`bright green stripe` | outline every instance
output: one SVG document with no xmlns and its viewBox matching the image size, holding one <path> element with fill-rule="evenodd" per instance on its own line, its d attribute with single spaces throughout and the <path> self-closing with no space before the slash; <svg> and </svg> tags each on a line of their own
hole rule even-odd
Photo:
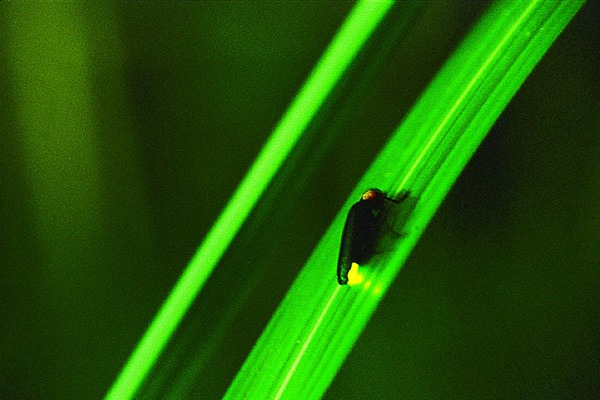
<svg viewBox="0 0 600 400">
<path fill-rule="evenodd" d="M 582 2 L 551 0 L 499 0 L 488 11 L 442 69 L 378 156 L 320 242 L 263 333 L 227 392 L 225 399 L 317 399 L 321 398 L 376 308 L 383 295 L 391 284 L 448 191 L 496 119 L 538 61 L 581 6 Z M 364 278 L 362 285 L 339 287 L 334 276 L 340 235 L 347 210 L 363 190 L 369 187 L 379 187 L 384 190 L 404 188 L 411 190 L 411 197 L 403 204 L 389 208 L 409 212 L 395 229 L 404 234 L 399 240 L 391 241 L 389 250 L 377 256 L 360 270 Z"/>
<path fill-rule="evenodd" d="M 304 130 L 360 49 L 392 5 L 392 1 L 380 1 L 376 2 L 360 1 L 354 8 L 273 132 L 247 174 L 215 223 L 152 322 L 106 396 L 106 399 L 130 399 L 136 392 L 162 351 L 193 301 L 267 186 L 298 140 Z"/>
<path fill-rule="evenodd" d="M 421 164 L 425 155 L 431 151 L 431 147 L 434 143 L 440 134 L 455 117 L 457 112 L 461 107 L 479 81 L 492 63 L 498 56 L 500 52 L 511 38 L 513 38 L 516 29 L 520 27 L 524 21 L 530 14 L 539 0 L 533 0 L 527 7 L 518 17 L 505 33 L 503 37 L 500 37 L 497 45 L 487 56 L 485 60 L 462 91 L 450 108 L 435 130 L 417 158 L 407 172 L 395 192 L 400 192 L 412 176 L 417 166 Z"/>
</svg>

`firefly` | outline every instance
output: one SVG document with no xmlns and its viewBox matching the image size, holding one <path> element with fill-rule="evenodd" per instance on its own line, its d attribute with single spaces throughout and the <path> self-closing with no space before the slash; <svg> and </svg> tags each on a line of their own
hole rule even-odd
<svg viewBox="0 0 600 400">
<path fill-rule="evenodd" d="M 372 188 L 364 192 L 361 196 L 360 200 L 351 207 L 348 213 L 343 231 L 340 250 L 337 267 L 337 277 L 339 285 L 344 285 L 348 283 L 348 275 L 353 266 L 356 268 L 370 259 L 374 252 L 377 239 L 382 225 L 385 220 L 385 200 L 398 203 L 407 198 L 409 193 L 405 192 L 403 196 L 400 200 L 396 200 L 386 197 L 385 193 L 378 189 Z"/>
</svg>

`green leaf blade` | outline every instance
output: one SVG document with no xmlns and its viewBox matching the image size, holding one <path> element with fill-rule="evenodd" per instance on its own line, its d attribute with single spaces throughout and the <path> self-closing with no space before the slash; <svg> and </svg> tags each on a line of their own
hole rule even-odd
<svg viewBox="0 0 600 400">
<path fill-rule="evenodd" d="M 226 399 L 251 398 L 292 398 L 315 399 L 322 396 L 421 235 L 460 173 L 499 115 L 538 61 L 584 2 L 536 1 L 500 1 L 488 11 L 440 72 L 377 158 L 332 224 L 281 304 L 226 394 Z M 395 242 L 393 250 L 372 260 L 363 270 L 363 284 L 351 287 L 339 287 L 334 276 L 340 234 L 347 210 L 365 188 L 378 186 L 392 196 L 409 189 L 412 194 L 407 206 L 409 213 L 400 219 L 403 237 Z"/>
<path fill-rule="evenodd" d="M 201 244 L 137 345 L 105 397 L 106 400 L 131 399 L 151 370 L 197 296 L 256 204 L 305 131 L 309 124 L 371 35 L 393 4 L 391 0 L 372 3 L 363 0 L 358 2 L 284 114 L 244 178 Z"/>
</svg>

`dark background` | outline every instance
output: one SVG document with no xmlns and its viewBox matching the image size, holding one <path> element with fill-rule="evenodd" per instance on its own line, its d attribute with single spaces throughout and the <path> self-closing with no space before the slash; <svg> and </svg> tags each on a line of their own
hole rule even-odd
<svg viewBox="0 0 600 400">
<path fill-rule="evenodd" d="M 0 399 L 98 399 L 105 393 L 168 292 L 351 7 L 351 2 L 200 3 L 95 5 L 0 5 L 0 150 Z M 600 395 L 600 261 L 600 70 L 599 6 L 589 1 L 560 36 L 508 106 L 448 196 L 327 393 L 327 399 L 595 398 Z M 358 62 L 337 98 L 311 130 L 342 130 L 312 167 L 316 171 L 289 183 L 294 196 L 281 195 L 270 206 L 292 212 L 275 214 L 266 224 L 259 215 L 244 229 L 208 283 L 139 398 L 163 398 L 178 384 L 183 398 L 220 398 L 297 272 L 374 155 L 485 7 L 456 2 L 400 3 L 391 14 L 406 17 L 402 30 L 387 21 L 388 32 L 396 34 L 388 53 L 369 50 L 378 63 Z M 22 87 L 44 87 L 45 80 L 64 82 L 64 91 L 30 94 Z M 56 67 L 68 62 L 85 64 L 83 78 Z M 68 96 L 83 80 L 87 86 L 82 99 Z M 79 41 L 74 48 L 59 35 L 71 32 Z"/>
</svg>

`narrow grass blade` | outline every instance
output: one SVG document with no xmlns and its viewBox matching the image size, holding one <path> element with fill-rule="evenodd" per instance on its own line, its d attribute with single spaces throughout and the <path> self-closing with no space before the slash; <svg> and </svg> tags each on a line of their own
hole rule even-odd
<svg viewBox="0 0 600 400">
<path fill-rule="evenodd" d="M 370 2 L 361 0 L 356 5 L 278 124 L 236 191 L 215 223 L 162 306 L 107 394 L 106 399 L 131 399 L 156 361 L 185 314 L 247 217 L 309 123 L 359 51 L 391 6 L 391 1 Z"/>
<path fill-rule="evenodd" d="M 439 73 L 376 159 L 331 225 L 274 315 L 227 392 L 225 399 L 316 399 L 322 396 L 415 244 L 456 179 L 503 109 L 542 56 L 582 5 L 584 1 L 499 1 L 490 8 Z M 338 286 L 335 277 L 338 246 L 346 212 L 363 190 L 370 187 L 379 187 L 393 197 L 403 190 L 411 190 L 411 198 L 396 211 L 394 227 L 404 235 L 393 243 L 393 248 L 377 256 L 360 271 L 361 283 L 354 286 Z"/>
</svg>

